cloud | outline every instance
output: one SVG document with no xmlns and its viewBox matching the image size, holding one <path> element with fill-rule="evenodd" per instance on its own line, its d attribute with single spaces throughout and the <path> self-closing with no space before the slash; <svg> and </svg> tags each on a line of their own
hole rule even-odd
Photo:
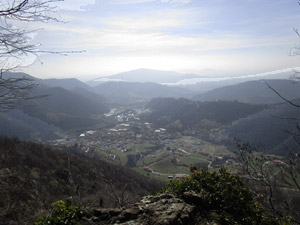
<svg viewBox="0 0 300 225">
<path fill-rule="evenodd" d="M 175 17 L 173 18 L 141 18 L 139 21 L 132 18 L 125 18 L 117 17 L 102 23 L 109 26 L 100 28 L 95 27 L 69 26 L 62 26 L 58 24 L 52 25 L 47 25 L 47 29 L 37 35 L 36 41 L 44 42 L 46 46 L 52 46 L 57 49 L 62 48 L 67 48 L 71 49 L 75 46 L 94 52 L 98 51 L 126 53 L 127 52 L 144 52 L 148 53 L 155 52 L 159 52 L 165 54 L 169 52 L 175 52 L 182 53 L 189 52 L 200 53 L 206 51 L 230 51 L 239 49 L 260 48 L 284 46 L 294 42 L 288 35 L 284 36 L 274 37 L 262 36 L 258 37 L 250 35 L 244 35 L 236 33 L 232 31 L 225 33 L 184 35 L 179 33 L 165 32 L 163 28 L 176 27 L 181 27 L 184 23 Z"/>
<path fill-rule="evenodd" d="M 224 4 L 220 4 L 223 0 L 196 1 L 186 0 L 99 0 L 73 1 L 69 0 L 64 8 L 71 7 L 62 14 L 70 23 L 43 24 L 44 30 L 39 31 L 35 38 L 35 42 L 42 43 L 50 50 L 72 50 L 82 49 L 88 51 L 84 54 L 63 58 L 46 55 L 42 56 L 44 63 L 43 70 L 53 74 L 87 74 L 94 76 L 111 74 L 141 67 L 166 70 L 176 70 L 182 72 L 196 72 L 208 68 L 223 71 L 236 71 L 248 73 L 268 70 L 265 68 L 280 69 L 280 66 L 287 67 L 295 67 L 297 60 L 287 57 L 289 48 L 298 41 L 297 36 L 292 32 L 287 31 L 293 27 L 298 27 L 299 15 L 291 10 L 285 1 L 281 1 L 280 10 L 276 10 L 277 4 L 271 4 L 266 0 L 260 2 L 246 1 L 242 3 L 236 0 L 229 0 Z M 39 65 L 34 66 L 35 73 L 44 73 Z"/>
<path fill-rule="evenodd" d="M 63 0 L 65 1 L 60 1 L 56 2 L 56 4 L 60 9 L 67 10 L 83 11 L 85 10 L 84 7 L 88 5 L 91 5 L 96 3 L 96 0 L 83 0 L 85 1 L 79 0 Z"/>
<path fill-rule="evenodd" d="M 162 3 L 166 3 L 177 4 L 187 4 L 193 1 L 191 0 L 161 0 Z"/>
<path fill-rule="evenodd" d="M 155 2 L 158 0 L 110 0 L 110 2 L 108 3 L 113 4 L 117 4 L 121 5 L 126 4 L 133 4 L 146 3 L 151 2 Z"/>
<path fill-rule="evenodd" d="M 115 17 L 107 19 L 104 20 L 104 23 L 116 29 L 127 30 L 131 30 L 148 31 L 166 28 L 177 27 L 182 26 L 184 23 L 184 17 L 183 13 L 170 12 L 172 13 L 158 14 L 145 16 L 127 17 Z M 181 18 L 180 20 L 180 16 L 182 16 Z"/>
<path fill-rule="evenodd" d="M 183 53 L 177 52 L 133 52 L 109 52 L 104 51 L 101 53 L 95 52 L 89 52 L 85 54 L 77 55 L 71 55 L 67 57 L 59 56 L 47 55 L 40 57 L 44 65 L 37 64 L 28 71 L 33 75 L 44 78 L 56 76 L 69 77 L 77 77 L 84 80 L 88 80 L 96 77 L 112 75 L 113 74 L 139 68 L 145 68 L 161 70 L 169 70 L 185 73 L 190 73 L 201 74 L 204 69 L 212 69 L 216 71 L 216 75 L 223 76 L 237 76 L 270 71 L 290 67 L 294 67 L 298 65 L 298 59 L 294 57 L 292 58 L 277 52 L 259 52 L 259 55 L 255 52 L 237 52 L 229 54 L 219 52 L 212 54 L 209 52 L 204 52 L 201 54 L 194 52 L 187 52 Z"/>
<path fill-rule="evenodd" d="M 104 0 L 95 0 L 102 3 L 106 2 L 104 3 L 108 4 L 119 5 L 136 4 L 151 3 L 162 3 L 179 4 L 187 4 L 193 1 L 194 0 L 108 0 L 110 1 Z"/>
</svg>

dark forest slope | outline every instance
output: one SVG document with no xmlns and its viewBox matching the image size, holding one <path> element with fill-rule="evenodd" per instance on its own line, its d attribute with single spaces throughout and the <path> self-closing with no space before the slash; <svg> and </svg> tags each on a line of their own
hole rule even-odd
<svg viewBox="0 0 300 225">
<path fill-rule="evenodd" d="M 206 128 L 216 128 L 223 125 L 227 125 L 236 120 L 258 112 L 267 107 L 266 105 L 254 105 L 237 102 L 222 101 L 206 102 L 198 102 L 185 99 L 163 98 L 155 98 L 146 106 L 150 109 L 150 113 L 144 115 L 144 119 L 145 119 L 159 126 L 166 126 L 176 130 L 192 129 L 195 130 L 202 130 Z"/>
<path fill-rule="evenodd" d="M 81 128 L 91 126 L 98 122 L 90 116 L 100 114 L 107 113 L 109 109 L 102 98 L 96 99 L 98 95 L 88 97 L 85 91 L 85 96 L 59 87 L 55 87 L 49 88 L 44 86 L 40 86 L 31 94 L 35 96 L 40 96 L 45 95 L 47 96 L 33 101 L 31 105 L 24 107 L 23 111 L 30 116 L 38 118 L 43 121 L 56 126 L 62 129 L 66 129 Z"/>
<path fill-rule="evenodd" d="M 259 146 L 269 153 L 273 154 L 288 155 L 291 151 L 298 150 L 299 146 L 294 139 L 295 136 L 299 136 L 298 124 L 299 120 L 299 108 L 293 106 L 288 103 L 281 104 L 275 105 L 270 108 L 257 113 L 250 116 L 236 121 L 225 131 L 231 140 L 235 137 L 244 141 L 248 142 L 254 146 Z M 300 104 L 300 99 L 292 101 L 296 104 Z"/>
<path fill-rule="evenodd" d="M 116 195 L 120 200 L 123 192 L 124 199 L 120 202 L 125 205 L 134 202 L 138 199 L 146 194 L 157 190 L 161 186 L 158 182 L 151 180 L 123 167 L 114 165 L 95 159 L 88 158 L 69 149 L 69 153 L 62 150 L 54 150 L 40 144 L 19 141 L 15 139 L 6 138 L 1 136 L 0 143 L 0 224 L 15 224 L 19 221 L 25 224 L 29 224 L 48 208 L 52 202 L 62 199 L 64 200 L 70 196 L 73 196 L 77 202 L 98 206 L 111 207 L 121 206 L 117 202 Z"/>
<path fill-rule="evenodd" d="M 28 115 L 19 110 L 12 110 L 5 113 L 0 113 L 0 134 L 4 134 L 9 137 L 17 137 L 23 140 L 46 140 L 57 139 L 60 137 L 56 134 L 61 130 L 59 128 L 49 124 L 37 118 Z"/>
</svg>

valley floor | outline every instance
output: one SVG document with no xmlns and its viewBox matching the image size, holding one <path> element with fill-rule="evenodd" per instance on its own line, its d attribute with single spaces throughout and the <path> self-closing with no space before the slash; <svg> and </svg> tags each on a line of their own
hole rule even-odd
<svg viewBox="0 0 300 225">
<path fill-rule="evenodd" d="M 214 144 L 199 137 L 184 135 L 177 132 L 170 131 L 163 127 L 158 127 L 152 124 L 142 120 L 139 116 L 142 110 L 131 110 L 123 111 L 114 109 L 105 116 L 109 117 L 113 117 L 117 122 L 114 127 L 83 131 L 75 137 L 71 138 L 69 137 L 51 142 L 52 145 L 59 147 L 67 147 L 76 146 L 83 154 L 97 156 L 104 160 L 132 168 L 142 174 L 164 180 L 178 178 L 189 174 L 189 167 L 195 165 L 199 168 L 210 169 L 219 167 L 225 165 L 231 167 L 237 164 L 235 154 L 225 146 L 220 144 Z"/>
</svg>

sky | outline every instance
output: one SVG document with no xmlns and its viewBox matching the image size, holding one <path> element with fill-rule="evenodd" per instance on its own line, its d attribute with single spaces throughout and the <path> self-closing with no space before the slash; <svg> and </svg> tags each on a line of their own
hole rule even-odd
<svg viewBox="0 0 300 225">
<path fill-rule="evenodd" d="M 99 77 L 108 76 L 118 73 L 141 68 L 197 74 L 203 76 L 240 76 L 296 67 L 300 67 L 300 56 L 290 56 L 291 49 L 300 43 L 300 39 L 293 29 L 300 28 L 300 7 L 297 0 L 151 0 L 67 0 L 57 3 L 59 18 L 62 22 L 50 22 L 45 24 L 35 23 L 26 25 L 28 29 L 42 28 L 33 35 L 33 43 L 40 45 L 40 50 L 55 51 L 84 51 L 66 56 L 55 54 L 40 54 L 39 58 L 22 67 L 23 71 L 40 78 L 54 77 L 59 78 L 74 77 L 84 81 Z"/>
</svg>

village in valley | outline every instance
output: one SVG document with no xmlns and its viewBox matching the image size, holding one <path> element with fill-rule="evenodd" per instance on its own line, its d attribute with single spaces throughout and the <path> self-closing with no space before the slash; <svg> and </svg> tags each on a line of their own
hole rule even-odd
<svg viewBox="0 0 300 225">
<path fill-rule="evenodd" d="M 109 113 L 105 114 L 106 118 L 114 119 L 115 123 L 113 126 L 91 130 L 82 131 L 75 136 L 69 135 L 62 139 L 52 141 L 51 145 L 58 147 L 76 147 L 80 153 L 98 157 L 111 162 L 132 168 L 138 172 L 148 176 L 153 176 L 163 180 L 183 177 L 189 175 L 189 167 L 194 165 L 207 170 L 214 168 L 218 168 L 225 165 L 232 167 L 237 165 L 235 154 L 223 145 L 217 144 L 213 144 L 198 137 L 188 136 L 184 136 L 179 133 L 169 131 L 163 127 L 156 127 L 155 125 L 143 120 L 139 116 L 145 111 L 139 110 L 120 110 L 114 109 Z"/>
</svg>

